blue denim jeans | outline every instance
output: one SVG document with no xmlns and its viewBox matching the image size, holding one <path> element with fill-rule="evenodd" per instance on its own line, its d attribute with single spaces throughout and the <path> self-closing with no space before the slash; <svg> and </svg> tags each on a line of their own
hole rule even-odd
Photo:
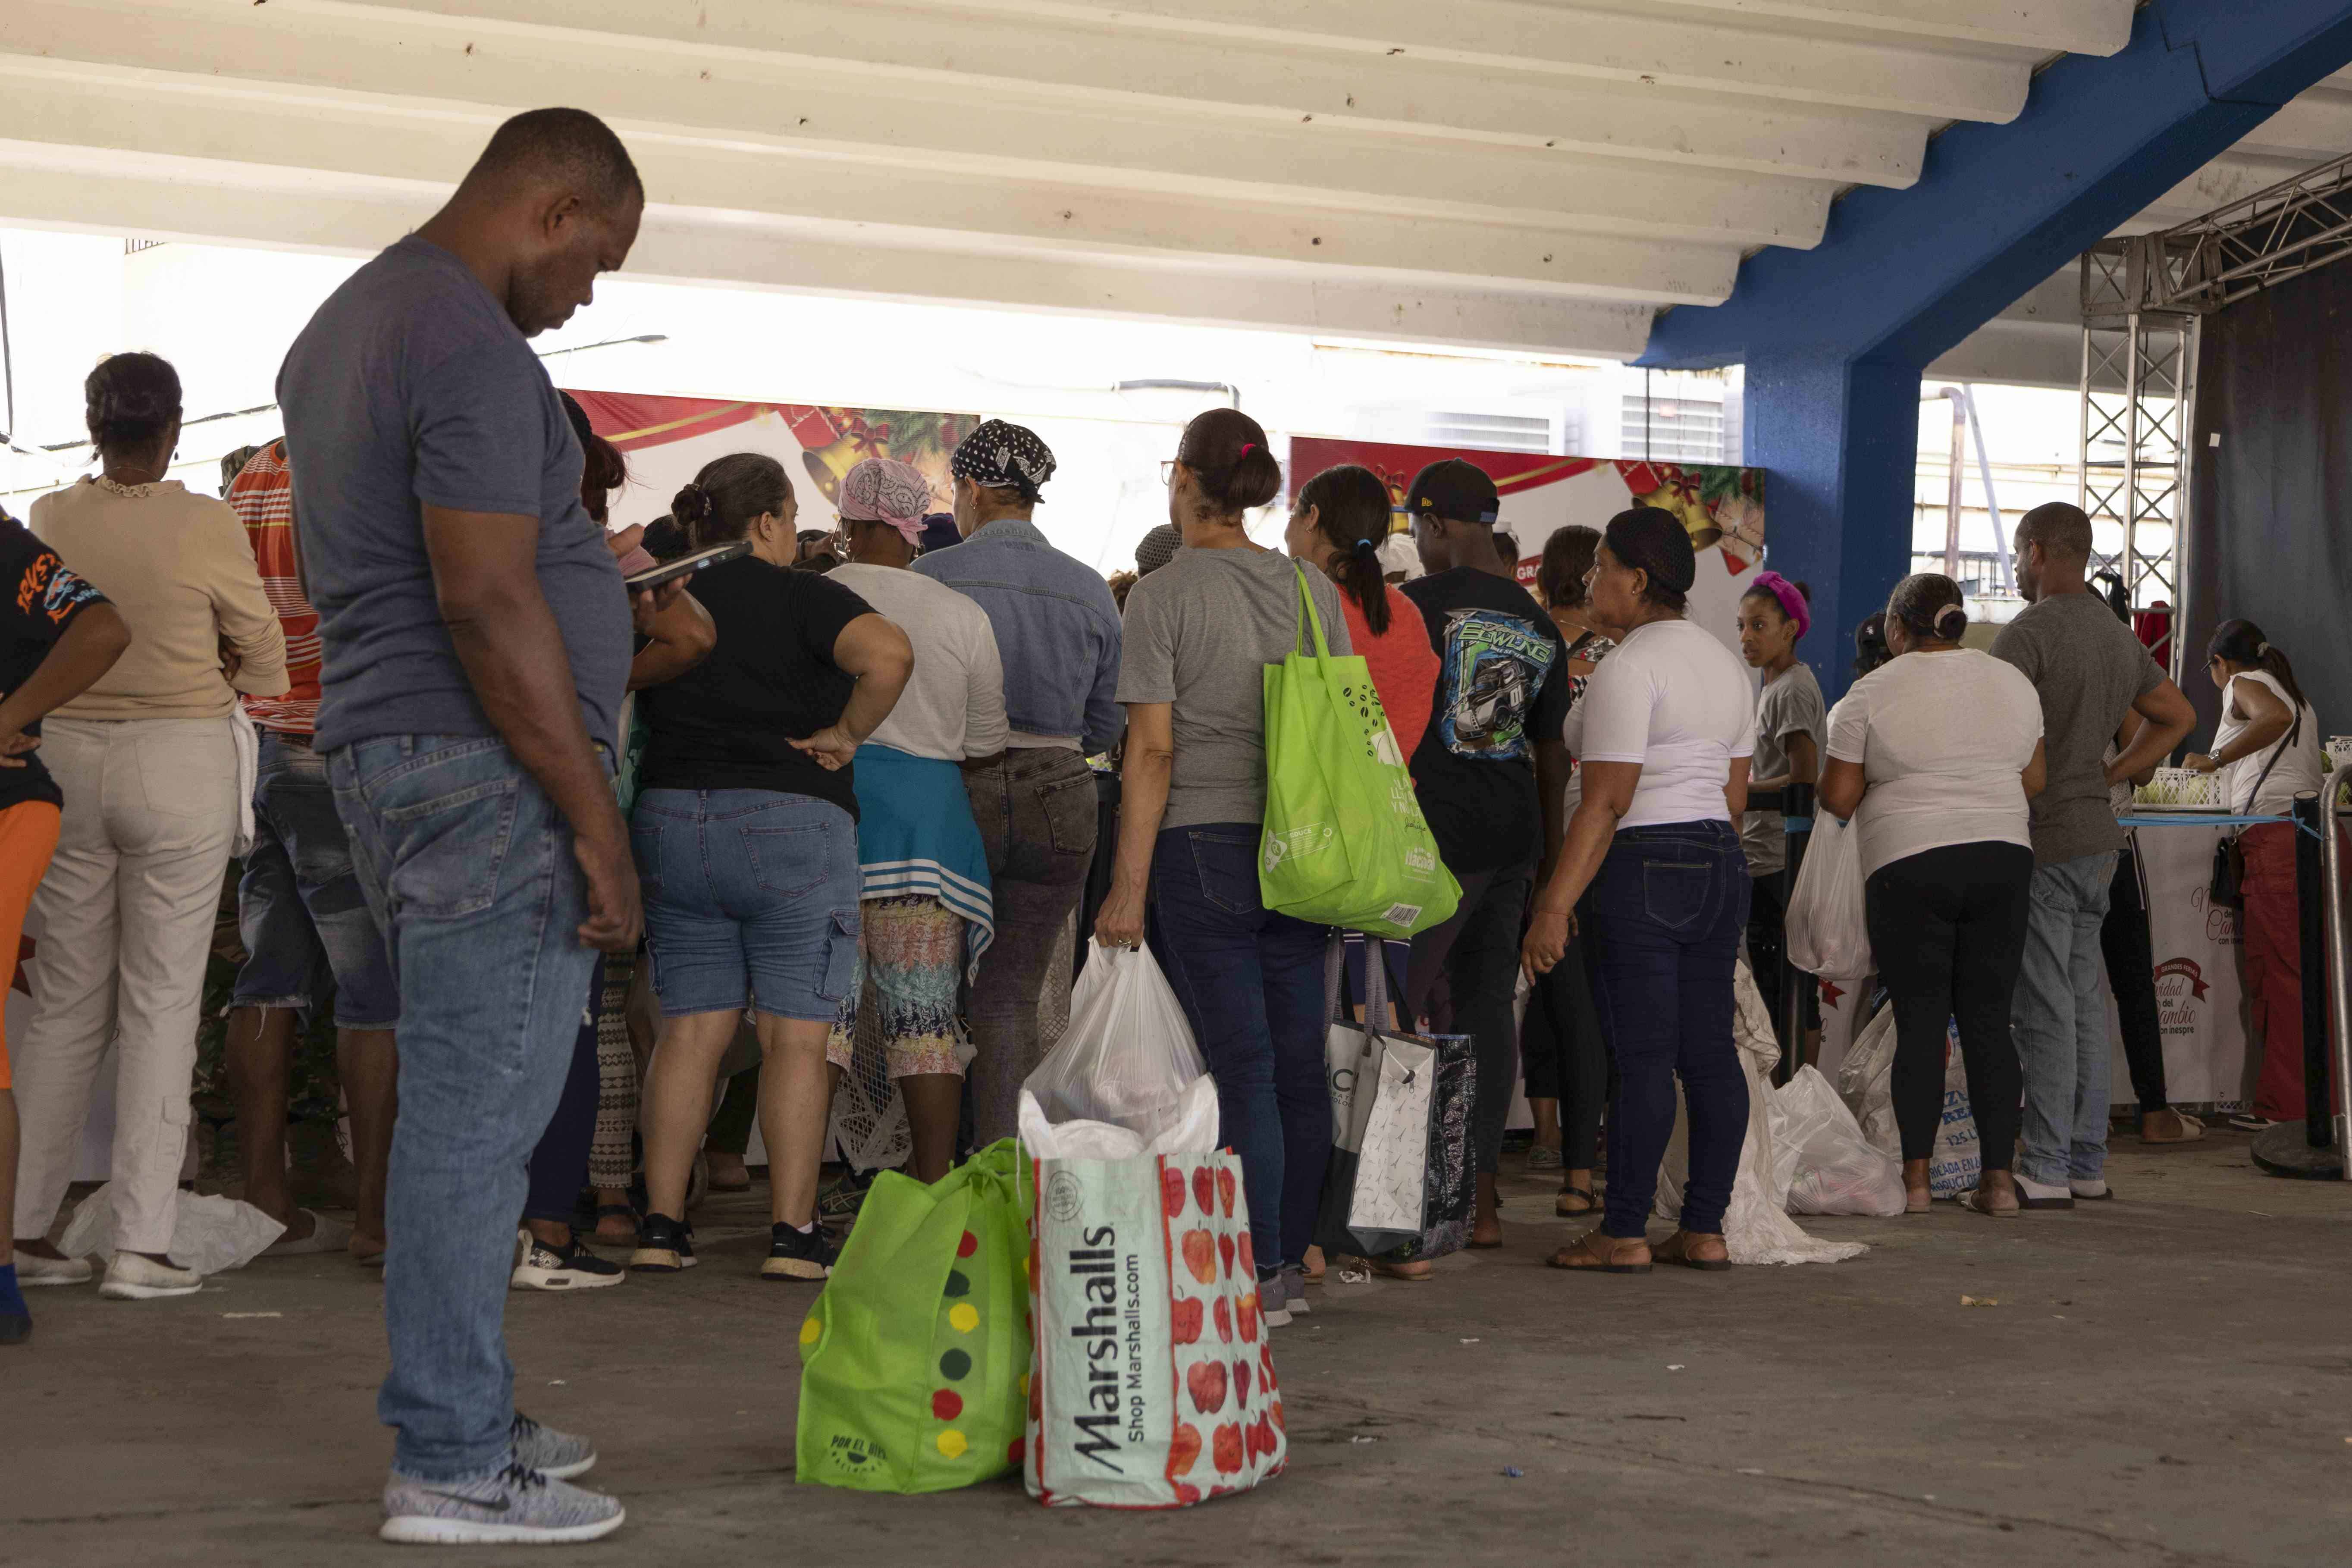
<svg viewBox="0 0 2352 1568">
<path fill-rule="evenodd" d="M 2014 996 L 2013 1028 L 2024 1074 L 2024 1107 L 2017 1173 L 2036 1183 L 2061 1187 L 2072 1180 L 2097 1180 L 2103 1174 L 2110 1098 L 2110 1040 L 2101 977 L 2101 931 L 2109 906 L 2116 851 L 2107 851 L 2034 868 L 2025 947 Z"/>
<path fill-rule="evenodd" d="M 247 956 L 236 979 L 231 1005 L 314 1009 L 332 984 L 336 1024 L 341 1028 L 390 1029 L 398 1022 L 399 1001 L 383 937 L 358 879 L 348 833 L 338 814 L 326 757 L 303 742 L 267 730 L 260 732 L 253 848 L 244 859 L 238 892 L 240 936 Z"/>
<path fill-rule="evenodd" d="M 1589 910 L 1596 1007 L 1619 1074 L 1607 1127 L 1609 1178 L 1602 1232 L 1616 1238 L 1644 1236 L 1660 1164 L 1675 1123 L 1675 1079 L 1679 1076 L 1689 1119 L 1689 1171 L 1680 1224 L 1685 1231 L 1720 1233 L 1748 1128 L 1748 1089 L 1733 1036 L 1735 963 L 1752 891 L 1738 836 L 1726 820 L 1640 826 L 1618 831 L 1580 908 Z"/>
<path fill-rule="evenodd" d="M 367 900 L 385 932 L 400 994 L 400 1105 L 389 1164 L 385 1316 L 392 1367 L 378 1397 L 379 1418 L 398 1430 L 393 1468 L 402 1475 L 436 1482 L 484 1475 L 506 1463 L 514 1403 L 502 1326 L 518 1217 L 526 1204 L 526 1162 L 551 1119 L 570 1066 L 596 957 L 576 936 L 587 902 L 568 824 L 501 741 L 422 733 L 371 739 L 333 752 L 329 769 Z"/>
<path fill-rule="evenodd" d="M 1257 864 L 1262 826 L 1244 822 L 1163 829 L 1155 847 L 1148 903 L 1149 945 L 1174 989 L 1218 1087 L 1222 1143 L 1240 1156 L 1250 1215 L 1252 1245 L 1260 1273 L 1301 1262 L 1312 1234 L 1332 1141 L 1324 1059 L 1325 1010 L 1323 973 L 1328 929 L 1267 910 L 1260 901 Z"/>
</svg>

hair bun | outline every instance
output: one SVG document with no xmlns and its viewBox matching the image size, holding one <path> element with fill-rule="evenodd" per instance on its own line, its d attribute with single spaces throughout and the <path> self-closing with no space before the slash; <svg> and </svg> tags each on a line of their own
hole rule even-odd
<svg viewBox="0 0 2352 1568">
<path fill-rule="evenodd" d="M 1968 624 L 1968 615 L 1964 607 L 1957 604 L 1948 604 L 1938 610 L 1935 618 L 1935 626 L 1938 636 L 1950 639 L 1956 639 L 1964 633 Z"/>
<path fill-rule="evenodd" d="M 671 510 L 672 515 L 678 524 L 688 528 L 709 520 L 713 511 L 713 503 L 709 492 L 699 483 L 689 481 L 676 493 Z"/>
</svg>

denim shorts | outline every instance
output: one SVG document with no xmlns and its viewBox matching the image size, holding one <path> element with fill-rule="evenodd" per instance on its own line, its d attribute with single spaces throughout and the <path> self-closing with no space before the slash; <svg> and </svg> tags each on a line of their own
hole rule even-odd
<svg viewBox="0 0 2352 1568">
<path fill-rule="evenodd" d="M 339 1027 L 392 1029 L 399 1019 L 400 1001 L 383 939 L 365 901 L 346 831 L 338 815 L 324 756 L 272 731 L 260 732 L 253 848 L 244 860 L 238 896 L 240 936 L 247 955 L 234 984 L 232 1005 L 313 1009 L 322 1001 L 331 981 Z"/>
<path fill-rule="evenodd" d="M 834 1022 L 849 1016 L 857 963 L 862 883 L 855 821 L 840 806 L 806 796 L 772 791 L 652 789 L 639 794 L 632 820 L 632 842 L 641 881 L 656 992 L 665 1017 L 749 1008 L 785 1019 Z"/>
</svg>

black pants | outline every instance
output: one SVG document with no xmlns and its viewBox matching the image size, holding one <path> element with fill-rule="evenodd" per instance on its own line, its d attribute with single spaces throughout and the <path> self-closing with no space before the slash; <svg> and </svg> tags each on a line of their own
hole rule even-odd
<svg viewBox="0 0 2352 1568">
<path fill-rule="evenodd" d="M 1431 1033 L 1471 1036 L 1478 1076 L 1469 1132 L 1477 1174 L 1496 1174 L 1517 1077 L 1513 1059 L 1517 1044 L 1512 1007 L 1520 943 L 1535 868 L 1525 864 L 1492 871 L 1457 873 L 1463 896 L 1453 918 L 1413 937 L 1407 975 L 1406 1005 Z"/>
<path fill-rule="evenodd" d="M 1559 1102 L 1563 1163 L 1566 1169 L 1590 1171 L 1597 1165 L 1601 1112 L 1610 1087 L 1610 1056 L 1593 999 L 1590 942 L 1580 936 L 1571 941 L 1559 962 L 1533 985 L 1519 1037 L 1527 1094 L 1531 1100 L 1552 1099 Z M 1579 912 L 1580 924 L 1589 918 L 1589 901 Z"/>
<path fill-rule="evenodd" d="M 601 1087 L 597 1058 L 596 1013 L 604 994 L 604 961 L 600 956 L 593 972 L 582 1024 L 561 1100 L 528 1163 L 529 1191 L 523 1218 L 569 1224 L 575 1213 L 580 1194 L 587 1183 L 590 1154 L 593 1143 Z"/>
<path fill-rule="evenodd" d="M 1745 940 L 1754 981 L 1771 1017 L 1776 1037 L 1785 1056 L 1792 1044 L 1783 1037 L 1783 968 L 1785 958 L 1785 897 L 1780 872 L 1776 871 L 1751 877 L 1751 897 Z M 1802 994 L 1802 1026 L 1809 1030 L 1820 1027 L 1818 989 L 1811 977 L 1800 974 L 1795 978 Z"/>
<path fill-rule="evenodd" d="M 2116 865 L 2108 912 L 2101 929 L 2100 940 L 2110 985 L 2116 1001 L 2131 1082 L 2141 1116 L 2169 1107 L 2158 1008 L 2153 986 L 2153 956 L 2149 924 L 2134 839 L 2128 835 Z"/>
<path fill-rule="evenodd" d="M 1970 1104 L 1980 1143 L 1983 1170 L 2006 1170 L 2011 1163 L 2020 1125 L 2023 1079 L 2010 1021 L 2026 934 L 2034 856 L 2025 846 L 1980 841 L 1927 850 L 1885 865 L 1864 883 L 1866 921 L 1879 973 L 1894 1001 L 1897 1041 L 1890 1089 L 1906 1161 L 1930 1157 L 1943 1110 L 1948 1020 L 1958 1019 Z"/>
</svg>

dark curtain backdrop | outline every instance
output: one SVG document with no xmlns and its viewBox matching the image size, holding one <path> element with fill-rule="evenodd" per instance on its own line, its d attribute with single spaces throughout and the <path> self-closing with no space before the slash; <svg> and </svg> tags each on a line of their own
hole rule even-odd
<svg viewBox="0 0 2352 1568">
<path fill-rule="evenodd" d="M 2196 393 L 2185 686 L 2200 716 L 2189 748 L 2209 752 L 2219 697 L 2202 670 L 2204 653 L 2214 627 L 2230 617 L 2252 619 L 2292 659 L 2298 682 L 2318 713 L 2322 733 L 2352 733 L 2352 263 L 2341 263 L 2295 279 L 2204 319 Z"/>
</svg>

